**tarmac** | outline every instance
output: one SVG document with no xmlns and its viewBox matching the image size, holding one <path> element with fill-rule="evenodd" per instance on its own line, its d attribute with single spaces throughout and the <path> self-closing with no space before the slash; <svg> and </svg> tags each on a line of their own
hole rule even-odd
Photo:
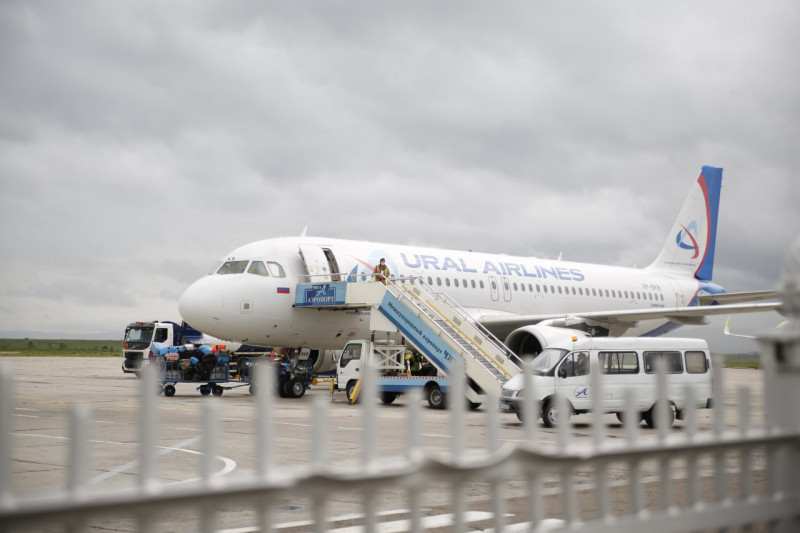
<svg viewBox="0 0 800 533">
<path fill-rule="evenodd" d="M 142 415 L 138 396 L 142 380 L 121 371 L 121 358 L 2 357 L 0 364 L 13 373 L 12 456 L 12 493 L 16 498 L 33 499 L 63 491 L 69 482 L 70 413 L 75 405 L 89 408 L 91 438 L 87 482 L 93 490 L 109 491 L 136 486 L 138 478 L 138 423 Z M 193 383 L 177 383 L 174 397 L 158 396 L 159 444 L 168 450 L 158 460 L 158 476 L 163 483 L 193 482 L 200 474 L 202 408 L 208 401 L 217 403 L 220 435 L 218 473 L 228 477 L 251 473 L 256 467 L 256 402 L 246 386 L 225 390 L 221 397 L 201 396 Z M 327 383 L 316 384 L 301 399 L 274 398 L 275 445 L 271 455 L 278 468 L 310 465 L 313 433 L 312 419 L 315 402 L 330 402 L 327 422 L 328 454 L 333 464 L 357 461 L 363 441 L 363 405 L 349 405 L 342 392 L 332 396 Z M 749 427 L 764 427 L 763 372 L 750 369 L 724 369 L 725 427 L 739 427 L 739 388 L 749 388 Z M 379 404 L 376 410 L 379 429 L 379 456 L 388 458 L 405 456 L 406 399 L 402 396 L 391 405 Z M 446 456 L 451 448 L 449 411 L 426 408 L 422 409 L 422 444 L 426 453 Z M 304 531 L 313 529 L 308 523 L 314 512 L 309 498 L 275 501 L 273 517 L 278 531 Z M 359 495 L 332 495 L 328 511 L 333 518 L 330 526 L 345 529 L 358 523 Z M 478 485 L 467 490 L 473 528 L 491 523 L 491 488 Z M 465 448 L 482 449 L 487 441 L 487 405 L 475 411 L 466 411 Z M 525 521 L 524 483 L 509 479 L 506 490 L 508 500 L 506 524 Z M 448 514 L 451 491 L 447 486 L 433 486 L 425 490 L 425 515 L 434 518 Z M 377 508 L 383 520 L 403 519 L 408 503 L 391 492 L 377 496 Z M 521 443 L 524 439 L 523 427 L 514 414 L 499 413 L 501 443 Z M 570 431 L 574 440 L 590 442 L 592 435 L 591 415 L 573 416 Z M 223 514 L 219 525 L 224 528 L 247 528 L 255 523 L 251 512 Z M 607 438 L 624 439 L 624 429 L 612 414 L 605 417 Z M 539 421 L 538 438 L 542 447 L 555 447 L 557 430 L 543 427 Z M 94 524 L 97 530 L 134 531 L 134 524 L 123 522 Z M 698 410 L 697 430 L 711 429 L 713 410 Z M 557 478 L 543 480 L 545 498 L 559 493 Z M 611 466 L 609 476 L 622 482 L 628 477 L 624 465 Z M 642 438 L 656 439 L 655 431 L 640 427 Z M 683 421 L 676 421 L 671 431 L 684 432 Z M 551 516 L 559 516 L 557 501 L 550 510 Z M 193 530 L 191 517 L 180 523 Z M 645 468 L 644 479 L 656 475 Z"/>
</svg>

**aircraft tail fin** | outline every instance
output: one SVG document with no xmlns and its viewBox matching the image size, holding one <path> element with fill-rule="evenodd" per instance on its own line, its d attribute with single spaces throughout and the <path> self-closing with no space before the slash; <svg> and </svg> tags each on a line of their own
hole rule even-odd
<svg viewBox="0 0 800 533">
<path fill-rule="evenodd" d="M 700 175 L 690 191 L 668 236 L 665 244 L 656 260 L 646 268 L 661 270 L 683 276 L 692 276 L 699 280 L 708 281 L 712 280 L 717 225 L 722 177 L 722 168 L 707 166 L 703 166 Z"/>
</svg>

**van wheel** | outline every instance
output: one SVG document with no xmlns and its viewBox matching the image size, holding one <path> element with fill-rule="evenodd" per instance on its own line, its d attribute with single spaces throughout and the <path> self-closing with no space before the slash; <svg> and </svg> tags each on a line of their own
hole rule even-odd
<svg viewBox="0 0 800 533">
<path fill-rule="evenodd" d="M 569 411 L 563 414 L 559 413 L 556 404 L 555 399 L 551 399 L 545 403 L 542 409 L 542 418 L 545 426 L 549 428 L 557 427 L 562 422 L 568 425 L 571 415 Z"/>
<path fill-rule="evenodd" d="M 615 414 L 619 422 L 624 424 L 624 413 L 622 412 L 617 412 Z M 636 417 L 635 417 L 637 420 L 637 424 L 641 422 L 644 419 L 645 413 L 639 412 L 641 413 L 637 413 Z"/>
<path fill-rule="evenodd" d="M 651 409 L 644 413 L 643 418 L 648 428 L 655 428 L 660 425 L 657 420 L 657 406 L 655 403 Z M 675 419 L 675 409 L 673 404 L 669 401 L 666 416 L 665 427 L 671 427 Z"/>
<path fill-rule="evenodd" d="M 445 396 L 442 392 L 438 385 L 434 385 L 429 388 L 428 394 L 428 402 L 430 407 L 434 409 L 445 409 Z"/>
</svg>

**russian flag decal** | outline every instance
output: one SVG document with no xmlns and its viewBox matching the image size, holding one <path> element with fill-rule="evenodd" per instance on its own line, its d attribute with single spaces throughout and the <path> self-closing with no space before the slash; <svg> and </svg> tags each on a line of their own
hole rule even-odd
<svg viewBox="0 0 800 533">
<path fill-rule="evenodd" d="M 280 294 L 290 294 L 290 288 L 286 287 L 277 287 L 277 293 Z"/>
</svg>

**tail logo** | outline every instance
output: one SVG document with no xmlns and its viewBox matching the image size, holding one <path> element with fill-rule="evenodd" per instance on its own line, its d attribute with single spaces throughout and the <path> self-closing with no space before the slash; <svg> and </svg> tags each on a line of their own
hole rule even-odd
<svg viewBox="0 0 800 533">
<path fill-rule="evenodd" d="M 676 236 L 676 244 L 681 248 L 687 250 L 694 250 L 694 254 L 692 257 L 693 260 L 699 256 L 699 247 L 695 236 L 697 235 L 698 229 L 696 221 L 692 221 L 688 226 L 689 227 L 681 225 L 682 230 L 679 230 Z M 684 242 L 688 239 L 689 242 Z"/>
</svg>

